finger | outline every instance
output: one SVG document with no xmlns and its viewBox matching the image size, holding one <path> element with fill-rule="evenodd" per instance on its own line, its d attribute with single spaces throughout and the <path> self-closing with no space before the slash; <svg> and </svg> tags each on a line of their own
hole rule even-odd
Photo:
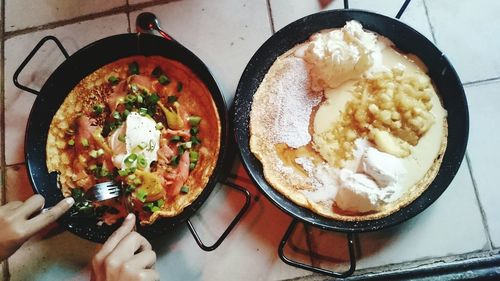
<svg viewBox="0 0 500 281">
<path fill-rule="evenodd" d="M 28 221 L 27 227 L 28 229 L 28 233 L 33 234 L 37 232 L 45 227 L 51 223 L 54 222 L 66 212 L 69 210 L 74 203 L 74 199 L 71 197 L 67 197 L 59 202 L 58 204 L 44 212 L 39 214 Z"/>
<path fill-rule="evenodd" d="M 149 242 L 142 236 L 136 232 L 131 232 L 125 236 L 118 244 L 115 248 L 109 255 L 107 258 L 115 263 L 123 263 L 132 257 L 133 257 L 136 252 L 140 252 L 144 251 L 151 250 L 151 246 Z"/>
<path fill-rule="evenodd" d="M 102 247 L 96 255 L 96 258 L 103 260 L 118 244 L 124 237 L 132 231 L 135 226 L 135 215 L 131 213 L 125 218 L 123 223 L 108 239 L 103 245 Z"/>
<path fill-rule="evenodd" d="M 149 281 L 159 281 L 160 279 L 160 275 L 156 270 L 152 269 L 143 269 L 145 270 L 141 270 L 139 274 L 139 280 L 144 281 L 144 280 Z"/>
<path fill-rule="evenodd" d="M 0 209 L 5 210 L 11 210 L 16 209 L 22 205 L 23 205 L 23 202 L 19 201 L 11 201 L 2 206 L 0 206 Z"/>
<path fill-rule="evenodd" d="M 133 268 L 142 269 L 149 269 L 153 267 L 156 262 L 156 254 L 154 251 L 150 250 L 146 250 L 139 253 L 133 256 L 127 263 L 128 264 Z"/>
<path fill-rule="evenodd" d="M 16 209 L 16 214 L 21 216 L 25 218 L 27 218 L 34 214 L 35 212 L 39 211 L 43 208 L 45 201 L 44 197 L 38 194 L 35 194 L 29 198 L 20 206 Z"/>
</svg>

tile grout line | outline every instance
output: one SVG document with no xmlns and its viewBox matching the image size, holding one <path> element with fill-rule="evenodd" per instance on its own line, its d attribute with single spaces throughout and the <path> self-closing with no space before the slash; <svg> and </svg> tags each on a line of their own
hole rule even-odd
<svg viewBox="0 0 500 281">
<path fill-rule="evenodd" d="M 267 7 L 269 20 L 272 34 L 275 34 L 276 30 L 275 29 L 274 20 L 273 20 L 271 4 L 271 0 L 266 0 Z"/>
<path fill-rule="evenodd" d="M 41 25 L 7 32 L 4 33 L 4 40 L 9 39 L 16 36 L 38 31 L 52 29 L 62 26 L 66 25 L 73 24 L 95 19 L 106 16 L 117 15 L 121 13 L 129 14 L 131 12 L 154 6 L 167 3 L 180 1 L 182 0 L 157 0 L 154 1 L 132 5 L 129 5 L 127 0 L 125 5 L 113 8 L 105 11 L 79 16 L 74 18 L 57 21 Z"/>
<path fill-rule="evenodd" d="M 6 201 L 6 172 L 5 149 L 5 72 L 5 68 L 4 64 L 5 60 L 5 5 L 6 0 L 0 0 L 2 5 L 0 11 L 1 20 L 0 31 L 1 38 L 0 69 L 1 76 L 0 79 L 0 103 L 1 111 L 0 120 L 1 124 L 0 137 L 1 144 L 0 149 L 0 154 L 1 176 L 0 180 L 1 188 L 1 200 L 0 205 L 3 205 Z M 0 265 L 2 268 L 2 277 L 1 275 L 3 281 L 10 281 L 10 276 L 8 259 L 7 257 Z"/>
<path fill-rule="evenodd" d="M 465 157 L 469 169 L 469 173 L 472 181 L 474 192 L 478 205 L 481 214 L 482 220 L 486 233 L 487 242 L 489 247 L 490 251 L 494 249 L 491 237 L 488 223 L 486 218 L 486 214 L 480 200 L 479 195 L 478 188 L 476 180 L 474 176 L 473 170 L 468 152 L 466 152 Z"/>
<path fill-rule="evenodd" d="M 423 0 L 423 3 L 425 12 L 430 29 L 432 38 L 434 43 L 437 44 L 434 28 L 430 19 L 430 17 L 428 9 L 426 2 L 426 0 Z"/>
<path fill-rule="evenodd" d="M 130 7 L 129 0 L 126 0 L 126 13 L 128 25 L 128 32 L 131 33 L 131 29 L 130 16 Z"/>
<path fill-rule="evenodd" d="M 494 78 L 490 78 L 479 80 L 468 82 L 461 84 L 464 86 L 473 86 L 485 83 L 491 82 L 495 82 L 500 81 L 500 77 L 492 77 Z"/>
</svg>

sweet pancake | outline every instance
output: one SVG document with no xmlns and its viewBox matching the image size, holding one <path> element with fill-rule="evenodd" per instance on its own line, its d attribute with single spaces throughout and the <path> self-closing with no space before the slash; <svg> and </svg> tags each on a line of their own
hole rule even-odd
<svg viewBox="0 0 500 281">
<path fill-rule="evenodd" d="M 136 56 L 122 59 L 109 64 L 95 71 L 80 81 L 68 95 L 53 118 L 47 140 L 47 165 L 49 172 L 58 171 L 60 186 L 65 196 L 74 196 L 77 200 L 77 207 L 91 207 L 91 214 L 100 217 L 106 223 L 113 223 L 129 211 L 137 212 L 142 224 L 152 224 L 158 217 L 174 217 L 196 199 L 205 187 L 215 167 L 220 148 L 221 128 L 216 106 L 207 87 L 188 67 L 176 61 L 156 56 L 150 57 Z M 89 203 L 80 195 L 96 183 L 110 180 L 123 183 L 123 196 L 118 200 L 96 204 Z M 145 131 L 130 132 L 132 127 Z M 130 138 L 134 137 L 146 140 L 141 142 Z M 81 137 L 87 133 L 87 138 Z"/>
<path fill-rule="evenodd" d="M 354 165 L 354 172 L 360 171 L 359 161 L 353 164 L 352 155 L 339 162 L 329 161 L 325 148 L 330 144 L 328 138 L 317 138 L 318 130 L 340 125 L 342 118 L 346 118 L 347 105 L 353 98 L 353 93 L 369 80 L 369 75 L 364 74 L 355 79 L 348 75 L 349 79 L 346 83 L 339 83 L 332 89 L 313 81 L 315 73 L 312 64 L 304 59 L 304 51 L 309 45 L 309 41 L 296 46 L 276 59 L 261 83 L 253 98 L 250 120 L 250 147 L 255 156 L 261 161 L 265 178 L 271 186 L 295 203 L 323 216 L 337 220 L 350 221 L 372 220 L 390 215 L 413 201 L 423 193 L 437 175 L 447 143 L 447 132 L 446 111 L 442 108 L 441 101 L 431 85 L 426 91 L 431 95 L 429 102 L 432 106 L 430 113 L 435 117 L 431 127 L 421 135 L 411 149 L 411 155 L 400 158 L 402 164 L 409 172 L 400 181 L 403 191 L 397 199 L 383 204 L 375 210 L 365 212 L 340 209 L 335 203 L 338 181 L 331 171 L 336 173 L 345 166 Z M 384 63 L 390 68 L 400 63 L 406 65 L 406 70 L 423 76 L 425 69 L 421 69 L 416 61 L 400 54 L 388 44 L 383 54 Z M 356 133 L 358 138 L 369 138 L 368 127 Z M 352 138 L 349 146 L 351 155 L 357 149 Z M 320 192 L 316 190 L 318 179 L 325 188 Z M 330 150 L 338 154 L 338 145 Z M 387 43 L 386 39 L 379 38 L 380 43 Z M 375 141 L 371 140 L 370 146 L 376 147 Z M 311 176 L 313 167 L 315 176 Z M 317 122 L 325 124 L 318 126 Z"/>
</svg>

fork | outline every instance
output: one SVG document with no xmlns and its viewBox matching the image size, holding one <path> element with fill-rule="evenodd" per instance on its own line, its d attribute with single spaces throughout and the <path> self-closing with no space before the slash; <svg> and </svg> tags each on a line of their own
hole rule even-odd
<svg viewBox="0 0 500 281">
<path fill-rule="evenodd" d="M 120 196 L 121 192 L 121 188 L 120 188 L 119 184 L 109 181 L 108 182 L 98 183 L 96 184 L 88 190 L 85 194 L 85 198 L 91 201 L 95 202 L 102 201 L 114 198 Z"/>
</svg>

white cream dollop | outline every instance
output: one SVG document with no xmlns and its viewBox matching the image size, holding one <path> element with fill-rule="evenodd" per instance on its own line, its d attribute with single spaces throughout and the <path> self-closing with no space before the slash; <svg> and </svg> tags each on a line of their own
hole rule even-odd
<svg viewBox="0 0 500 281">
<path fill-rule="evenodd" d="M 377 39 L 375 34 L 364 31 L 361 24 L 355 21 L 349 21 L 343 28 L 317 34 L 312 37 L 308 47 L 304 54 L 304 59 L 312 65 L 313 87 L 320 89 L 325 87 L 334 88 L 349 80 L 360 76 L 374 64 L 374 55 L 381 52 L 376 43 Z"/>
<path fill-rule="evenodd" d="M 134 153 L 138 157 L 142 156 L 146 161 L 146 166 L 145 170 L 149 171 L 150 163 L 157 160 L 157 152 L 159 148 L 160 131 L 156 127 L 156 122 L 151 118 L 143 116 L 136 112 L 132 112 L 127 116 L 126 123 L 126 131 L 125 140 L 127 153 L 123 160 L 122 167 L 137 167 L 137 160 L 127 165 L 125 162 L 130 155 Z"/>
</svg>

